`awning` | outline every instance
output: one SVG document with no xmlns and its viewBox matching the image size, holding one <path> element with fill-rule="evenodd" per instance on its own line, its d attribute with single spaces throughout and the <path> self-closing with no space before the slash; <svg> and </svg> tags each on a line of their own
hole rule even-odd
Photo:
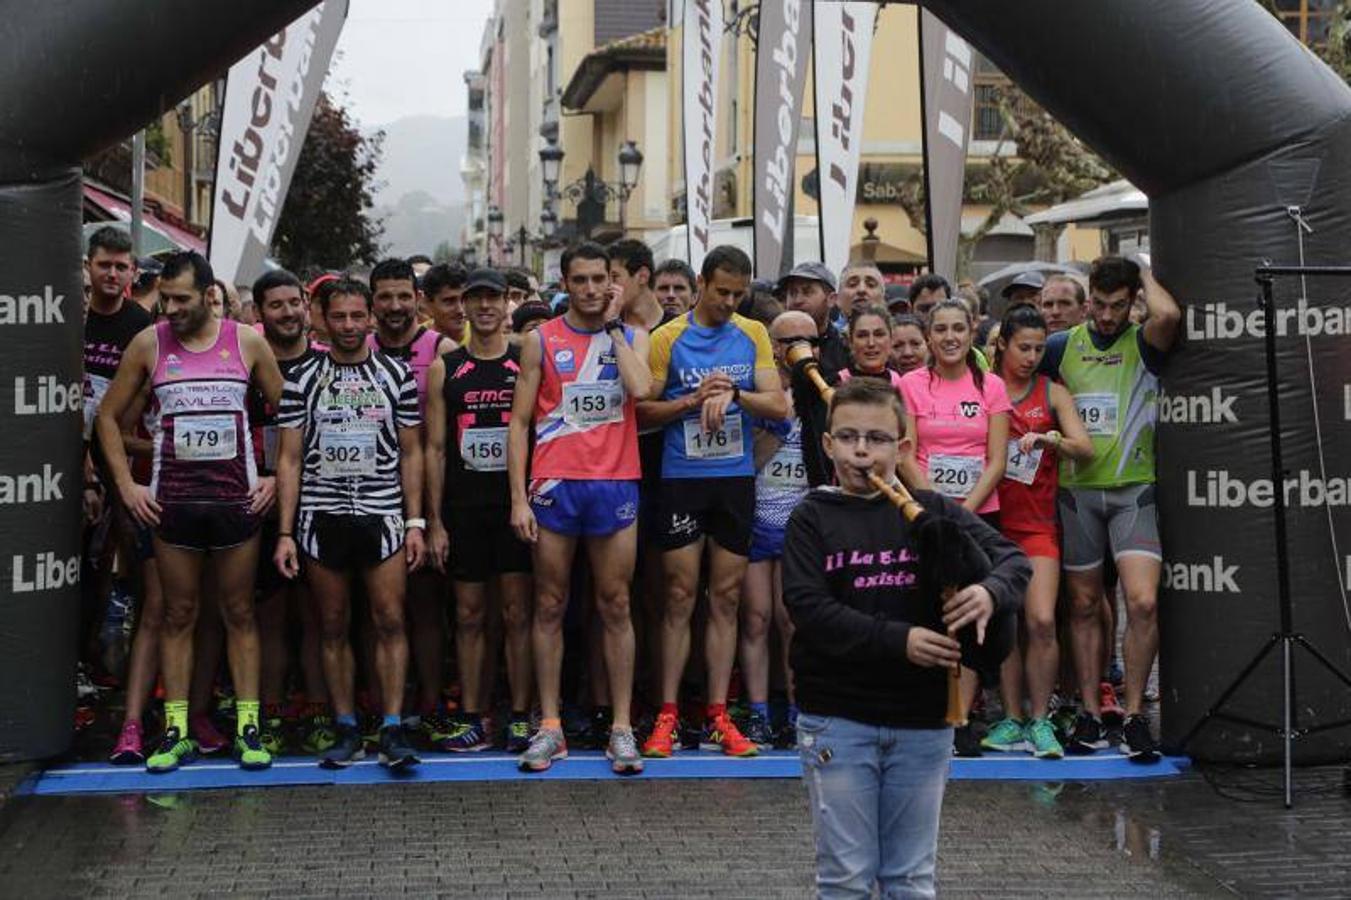
<svg viewBox="0 0 1351 900">
<path fill-rule="evenodd" d="M 608 91 L 603 89 L 612 74 L 630 70 L 649 71 L 664 71 L 666 66 L 666 27 L 660 27 L 613 41 L 592 51 L 581 60 L 561 96 L 561 104 L 564 110 L 594 112 L 617 107 L 622 101 L 619 83 L 612 84 Z"/>
<path fill-rule="evenodd" d="M 143 214 L 143 222 L 148 234 L 147 245 L 141 248 L 142 255 L 153 255 L 161 252 L 181 250 L 190 250 L 206 254 L 206 243 L 194 233 L 158 218 L 148 211 Z M 84 197 L 86 201 L 106 213 L 118 222 L 129 225 L 131 220 L 131 206 L 129 202 L 110 192 L 92 185 L 86 181 L 83 186 Z"/>
<path fill-rule="evenodd" d="M 1030 225 L 1046 224 L 1055 225 L 1074 223 L 1087 225 L 1100 224 L 1114 219 L 1129 218 L 1140 218 L 1147 214 L 1149 205 L 1147 196 L 1125 180 L 1119 180 L 1090 191 L 1074 199 L 1058 204 L 1038 213 L 1026 217 L 1024 221 Z"/>
</svg>

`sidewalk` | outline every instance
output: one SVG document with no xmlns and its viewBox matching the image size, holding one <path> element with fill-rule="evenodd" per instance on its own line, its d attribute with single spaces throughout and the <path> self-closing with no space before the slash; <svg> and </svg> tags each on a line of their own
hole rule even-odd
<svg viewBox="0 0 1351 900">
<path fill-rule="evenodd" d="M 813 868 L 810 827 L 803 786 L 794 780 L 634 781 L 623 782 L 449 783 L 368 787 L 312 787 L 64 797 L 16 797 L 0 808 L 0 895 L 49 895 L 303 896 L 339 895 L 621 897 L 805 897 L 811 893 Z M 943 897 L 1103 897 L 1346 896 L 1351 879 L 1351 799 L 1341 793 L 1341 769 L 1300 770 L 1298 808 L 1287 814 L 1276 795 L 1257 797 L 1254 786 L 1275 792 L 1279 773 L 1209 773 L 1219 792 L 1198 771 L 1167 779 L 1118 783 L 952 782 L 940 842 L 939 878 Z"/>
</svg>

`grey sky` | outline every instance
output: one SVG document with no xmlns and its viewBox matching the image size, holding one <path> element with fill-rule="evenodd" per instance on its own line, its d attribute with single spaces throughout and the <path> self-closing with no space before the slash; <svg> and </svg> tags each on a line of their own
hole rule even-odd
<svg viewBox="0 0 1351 900">
<path fill-rule="evenodd" d="M 493 6 L 492 0 L 351 0 L 350 11 L 338 44 L 339 58 L 330 70 L 328 88 L 337 95 L 348 95 L 348 108 L 363 127 L 380 126 L 404 116 L 419 115 L 455 116 L 465 114 L 466 98 L 462 72 L 477 66 L 483 29 Z"/>
</svg>

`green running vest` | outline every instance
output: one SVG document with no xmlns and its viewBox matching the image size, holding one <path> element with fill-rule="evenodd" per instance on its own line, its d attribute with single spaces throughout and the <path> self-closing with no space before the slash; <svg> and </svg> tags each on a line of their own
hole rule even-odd
<svg viewBox="0 0 1351 900">
<path fill-rule="evenodd" d="M 1061 460 L 1060 481 L 1062 487 L 1107 489 L 1155 482 L 1154 442 L 1157 413 L 1158 378 L 1146 368 L 1139 349 L 1138 325 L 1129 325 L 1105 351 L 1097 349 L 1083 323 L 1070 330 L 1059 376 L 1071 395 L 1092 440 L 1095 453 L 1090 461 Z"/>
</svg>

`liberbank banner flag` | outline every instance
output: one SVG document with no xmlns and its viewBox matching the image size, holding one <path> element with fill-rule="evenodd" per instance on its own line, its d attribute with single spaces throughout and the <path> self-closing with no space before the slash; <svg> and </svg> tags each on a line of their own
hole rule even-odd
<svg viewBox="0 0 1351 900">
<path fill-rule="evenodd" d="M 348 9 L 348 0 L 325 0 L 229 69 L 222 112 L 209 255 L 216 276 L 228 283 L 250 282 L 261 273 L 297 160 Z"/>
<path fill-rule="evenodd" d="M 960 233 L 965 165 L 973 103 L 971 80 L 973 53 L 965 41 L 927 10 L 921 10 L 921 65 L 923 92 L 926 195 L 928 206 L 928 239 L 931 270 L 954 283 Z"/>
<path fill-rule="evenodd" d="M 871 2 L 814 2 L 814 88 L 822 261 L 837 275 L 848 262 L 856 194 L 871 46 L 877 6 Z"/>
<path fill-rule="evenodd" d="M 709 249 L 713 204 L 713 161 L 716 150 L 717 122 L 719 114 L 717 99 L 718 73 L 724 24 L 722 0 L 685 0 L 682 36 L 682 77 L 686 212 L 689 264 L 698 272 Z"/>
<path fill-rule="evenodd" d="M 805 80 L 812 39 L 811 0 L 762 0 L 759 10 L 755 91 L 754 146 L 755 273 L 764 278 L 776 278 L 792 264 L 785 255 L 785 242 L 791 248 L 791 216 L 797 146 Z"/>
</svg>

